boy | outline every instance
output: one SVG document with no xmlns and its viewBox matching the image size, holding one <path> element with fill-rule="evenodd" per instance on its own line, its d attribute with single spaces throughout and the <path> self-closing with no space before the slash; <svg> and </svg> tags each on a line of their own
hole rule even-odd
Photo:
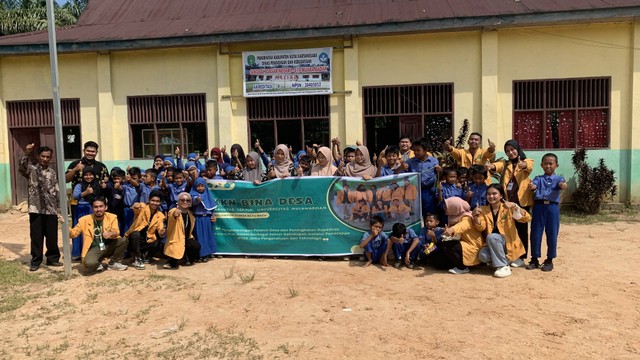
<svg viewBox="0 0 640 360">
<path fill-rule="evenodd" d="M 413 140 L 413 150 L 415 156 L 407 161 L 408 169 L 409 172 L 416 172 L 421 174 L 421 186 L 422 212 L 425 213 L 434 213 L 436 209 L 435 187 L 437 180 L 437 173 L 441 170 L 437 159 L 429 155 L 428 150 L 429 141 L 425 137 Z"/>
<path fill-rule="evenodd" d="M 470 169 L 469 173 L 472 181 L 471 185 L 468 188 L 466 195 L 466 199 L 470 206 L 472 210 L 479 206 L 483 206 L 487 205 L 486 194 L 488 186 L 486 183 L 486 180 L 488 175 L 486 169 L 481 165 L 473 165 Z"/>
<path fill-rule="evenodd" d="M 382 231 L 384 224 L 384 220 L 377 216 L 371 217 L 370 226 L 370 231 L 364 233 L 360 243 L 359 247 L 363 249 L 367 259 L 367 261 L 364 266 L 365 267 L 369 266 L 373 263 L 379 263 L 383 266 L 388 266 L 388 264 L 386 256 L 389 240 L 386 234 Z"/>
<path fill-rule="evenodd" d="M 311 157 L 308 155 L 301 155 L 299 159 L 299 167 L 301 170 L 301 174 L 298 175 L 300 176 L 309 176 L 311 171 Z"/>
<path fill-rule="evenodd" d="M 128 174 L 126 177 L 126 182 L 122 185 L 124 193 L 124 224 L 123 228 L 125 232 L 129 229 L 133 221 L 134 215 L 133 211 L 131 208 L 135 202 L 136 203 L 140 201 L 141 184 L 140 183 L 140 176 L 141 172 L 139 167 L 132 167 L 128 169 Z"/>
<path fill-rule="evenodd" d="M 410 246 L 407 250 L 405 258 L 405 264 L 410 267 L 411 261 L 409 254 L 413 254 L 415 249 L 419 248 L 421 252 L 428 256 L 432 253 L 437 250 L 437 244 L 441 241 L 444 230 L 443 228 L 438 227 L 439 221 L 438 216 L 435 214 L 427 213 L 424 217 L 424 223 L 426 227 L 421 230 L 421 236 L 417 239 L 414 238 Z"/>
<path fill-rule="evenodd" d="M 386 148 L 384 152 L 384 158 L 386 161 L 386 165 L 380 157 L 379 162 L 378 171 L 376 177 L 379 177 L 397 174 L 403 172 L 403 163 L 400 157 L 400 150 L 396 145 L 391 145 Z"/>
<path fill-rule="evenodd" d="M 140 202 L 147 204 L 149 203 L 149 195 L 152 191 L 160 188 L 155 185 L 157 176 L 158 173 L 156 169 L 151 168 L 146 170 L 143 178 L 142 179 L 142 183 L 140 186 Z"/>
<path fill-rule="evenodd" d="M 187 188 L 189 185 L 186 179 L 185 173 L 181 171 L 175 171 L 173 178 L 173 183 L 167 184 L 166 185 L 169 195 L 167 199 L 168 209 L 170 210 L 176 207 L 178 200 L 178 195 L 183 192 L 186 192 Z"/>
<path fill-rule="evenodd" d="M 413 247 L 412 251 L 407 251 L 410 249 L 414 242 L 419 242 L 419 238 L 411 228 L 407 229 L 405 225 L 401 223 L 395 223 L 392 228 L 392 232 L 389 238 L 391 244 L 392 244 L 391 248 L 388 247 L 385 256 L 387 255 L 392 248 L 396 261 L 393 267 L 398 268 L 401 266 L 403 259 L 408 268 L 413 268 L 413 262 L 417 256 L 419 251 L 416 247 Z"/>
<path fill-rule="evenodd" d="M 541 166 L 544 171 L 544 175 L 536 176 L 528 186 L 529 190 L 534 191 L 534 203 L 531 230 L 531 251 L 532 259 L 525 269 L 532 270 L 540 267 L 538 259 L 541 255 L 541 250 L 542 232 L 545 231 L 547 242 L 547 258 L 542 265 L 542 271 L 548 272 L 553 270 L 553 264 L 552 260 L 556 257 L 557 239 L 560 223 L 560 218 L 559 207 L 561 199 L 561 192 L 567 188 L 566 180 L 561 176 L 555 174 L 555 171 L 559 165 L 557 157 L 554 153 L 547 153 L 542 157 Z"/>
<path fill-rule="evenodd" d="M 444 183 L 439 183 L 438 190 L 438 202 L 439 206 L 441 223 L 446 225 L 448 218 L 445 213 L 445 200 L 452 197 L 458 197 L 464 199 L 465 195 L 463 189 L 459 186 L 457 178 L 457 173 L 456 169 L 450 168 L 446 168 L 442 171 L 445 179 Z"/>
<path fill-rule="evenodd" d="M 124 209 L 125 207 L 124 202 L 125 198 L 124 187 L 125 172 L 119 168 L 114 168 L 111 172 L 111 177 L 104 191 L 105 198 L 108 200 L 109 208 L 110 212 L 116 215 L 117 217 L 120 230 L 120 236 L 123 236 L 125 231 L 124 227 L 125 225 Z"/>
</svg>

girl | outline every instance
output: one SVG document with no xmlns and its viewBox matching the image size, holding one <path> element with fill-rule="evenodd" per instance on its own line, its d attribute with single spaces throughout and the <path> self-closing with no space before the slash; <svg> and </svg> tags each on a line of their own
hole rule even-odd
<svg viewBox="0 0 640 360">
<path fill-rule="evenodd" d="M 476 230 L 487 233 L 486 239 L 487 247 L 482 248 L 478 254 L 480 262 L 491 263 L 493 267 L 497 268 L 493 276 L 503 278 L 511 275 L 509 264 L 511 262 L 517 261 L 520 256 L 525 253 L 523 244 L 518 235 L 516 227 L 516 223 L 528 223 L 531 219 L 529 213 L 521 208 L 517 203 L 505 201 L 505 193 L 503 187 L 499 184 L 493 184 L 488 187 L 486 195 L 489 205 L 478 207 L 473 211 L 474 225 Z"/>
<path fill-rule="evenodd" d="M 245 154 L 241 145 L 237 144 L 233 144 L 231 147 L 231 165 L 241 170 L 246 166 L 246 159 Z"/>
<path fill-rule="evenodd" d="M 337 168 L 334 164 L 333 156 L 331 154 L 331 150 L 327 147 L 319 147 L 316 159 L 316 164 L 312 167 L 311 172 L 311 176 L 335 176 L 337 172 Z"/>
<path fill-rule="evenodd" d="M 242 180 L 249 181 L 257 185 L 261 183 L 262 181 L 266 181 L 267 175 L 263 170 L 261 159 L 260 155 L 255 151 L 251 151 L 246 158 L 246 165 L 241 172 L 236 172 L 234 179 L 237 180 Z"/>
<path fill-rule="evenodd" d="M 195 219 L 190 210 L 192 199 L 189 193 L 183 192 L 178 195 L 178 206 L 170 210 L 167 217 L 168 219 L 166 240 L 164 248 L 164 254 L 170 259 L 162 268 L 174 270 L 179 268 L 178 262 L 184 257 L 186 258 L 186 265 L 192 265 L 199 256 L 200 249 L 200 245 L 193 235 L 193 231 L 195 226 Z"/>
<path fill-rule="evenodd" d="M 464 274 L 469 272 L 468 266 L 474 266 L 480 264 L 480 260 L 477 256 L 484 245 L 484 240 L 480 231 L 474 226 L 469 204 L 461 198 L 455 197 L 445 199 L 445 211 L 448 216 L 448 226 L 444 231 L 444 235 L 450 237 L 455 236 L 459 236 L 461 240 L 452 240 L 442 242 L 443 251 L 453 266 L 448 272 L 455 274 Z"/>
<path fill-rule="evenodd" d="M 504 190 L 507 200 L 516 204 L 528 212 L 533 203 L 533 192 L 528 191 L 528 186 L 531 182 L 530 175 L 533 168 L 533 159 L 527 159 L 525 154 L 520 147 L 518 142 L 512 139 L 507 141 L 504 146 L 504 150 L 509 160 L 500 161 L 485 165 L 488 171 L 494 171 L 501 175 L 500 182 Z M 514 267 L 523 267 L 527 252 L 529 239 L 528 232 L 528 223 L 516 223 L 519 238 L 522 240 L 525 251 L 521 258 L 511 264 Z"/>
<path fill-rule="evenodd" d="M 368 149 L 364 146 L 358 146 L 355 152 L 355 156 L 354 160 L 348 163 L 345 168 L 344 171 L 345 176 L 354 177 L 360 177 L 364 180 L 369 180 L 376 176 L 377 169 L 371 162 Z"/>
<path fill-rule="evenodd" d="M 201 262 L 205 262 L 217 251 L 215 232 L 214 234 L 213 223 L 217 220 L 213 210 L 216 208 L 216 203 L 206 187 L 206 180 L 203 178 L 197 178 L 190 193 L 192 200 L 192 211 L 195 217 L 195 236 L 201 246 L 199 254 Z"/>
<path fill-rule="evenodd" d="M 72 196 L 78 202 L 72 217 L 73 225 L 74 226 L 78 223 L 78 219 L 84 216 L 92 213 L 92 202 L 101 192 L 101 188 L 98 182 L 95 178 L 96 170 L 91 166 L 84 166 L 83 171 L 82 182 L 79 183 L 74 187 Z M 82 234 L 72 240 L 72 257 L 80 257 L 83 246 Z"/>
<path fill-rule="evenodd" d="M 269 172 L 269 179 L 280 178 L 285 178 L 291 176 L 297 176 L 297 171 L 293 162 L 291 159 L 289 149 L 286 145 L 280 144 L 276 146 L 274 153 L 274 158 L 275 162 Z"/>
</svg>

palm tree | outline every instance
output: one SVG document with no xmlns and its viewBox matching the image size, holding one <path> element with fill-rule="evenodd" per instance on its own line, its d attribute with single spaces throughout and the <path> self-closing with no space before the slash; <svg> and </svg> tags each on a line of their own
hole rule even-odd
<svg viewBox="0 0 640 360">
<path fill-rule="evenodd" d="M 46 5 L 46 0 L 0 0 L 0 36 L 28 32 L 43 30 L 47 28 Z M 71 0 L 61 6 L 54 2 L 55 21 L 57 27 L 67 26 L 75 24 L 87 4 L 88 0 Z"/>
</svg>

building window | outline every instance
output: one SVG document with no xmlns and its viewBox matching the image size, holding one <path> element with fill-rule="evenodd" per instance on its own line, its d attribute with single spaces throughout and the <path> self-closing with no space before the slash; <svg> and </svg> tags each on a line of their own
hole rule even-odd
<svg viewBox="0 0 640 360">
<path fill-rule="evenodd" d="M 599 78 L 561 79 L 518 81 L 513 82 L 514 115 L 513 120 L 513 136 L 524 149 L 553 149 L 596 148 L 607 148 L 609 144 L 610 98 L 610 76 Z"/>
<path fill-rule="evenodd" d="M 304 149 L 305 143 L 323 144 L 329 147 L 329 122 L 330 124 L 329 95 L 306 95 L 304 96 L 261 97 L 247 98 L 247 104 L 251 145 L 259 138 L 265 152 L 274 149 L 277 144 L 286 144 L 291 146 L 294 152 Z"/>
<path fill-rule="evenodd" d="M 366 144 L 370 151 L 380 152 L 386 145 L 397 144 L 401 135 L 408 135 L 413 139 L 424 136 L 431 141 L 433 150 L 437 148 L 452 135 L 453 115 L 453 83 L 445 83 L 443 84 L 429 84 L 367 87 L 363 87 L 363 109 L 366 132 Z"/>
<path fill-rule="evenodd" d="M 43 133 L 49 133 L 53 131 L 54 126 L 53 100 L 49 99 L 36 100 L 7 101 L 7 112 L 8 128 L 18 132 L 22 129 L 38 129 Z M 82 144 L 81 140 L 80 123 L 80 99 L 75 98 L 73 99 L 61 99 L 61 117 L 63 128 L 63 137 L 64 141 L 63 146 L 65 160 L 74 160 L 82 157 L 81 148 Z M 54 141 L 55 135 L 50 137 Z"/>
<path fill-rule="evenodd" d="M 166 155 L 173 154 L 176 148 L 180 148 L 184 155 L 192 152 L 203 153 L 207 151 L 206 124 L 206 99 L 205 94 L 180 94 L 173 95 L 135 96 L 127 97 L 129 123 L 131 134 L 131 146 L 133 158 L 152 158 L 157 154 Z"/>
</svg>

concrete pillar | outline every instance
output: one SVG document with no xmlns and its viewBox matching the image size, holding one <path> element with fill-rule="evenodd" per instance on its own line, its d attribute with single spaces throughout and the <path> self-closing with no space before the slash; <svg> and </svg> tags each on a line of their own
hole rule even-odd
<svg viewBox="0 0 640 360">
<path fill-rule="evenodd" d="M 506 126 L 505 119 L 498 117 L 499 112 L 498 69 L 498 31 L 492 30 L 487 30 L 481 32 L 481 108 L 481 132 L 483 135 L 483 147 L 487 147 L 487 139 L 490 139 L 498 145 L 511 138 L 510 130 L 512 126 Z"/>
<path fill-rule="evenodd" d="M 633 21 L 632 32 L 632 40 L 631 49 L 632 53 L 631 70 L 632 80 L 630 97 L 631 111 L 630 133 L 631 135 L 630 143 L 629 170 L 630 178 L 628 182 L 629 186 L 628 193 L 628 200 L 633 203 L 640 203 L 640 20 Z"/>
<path fill-rule="evenodd" d="M 351 93 L 345 95 L 344 129 L 341 133 L 341 138 L 343 146 L 347 144 L 354 144 L 358 138 L 361 142 L 364 136 L 363 119 L 362 99 L 361 90 L 359 79 L 359 63 L 358 42 L 358 38 L 353 38 L 353 47 L 344 49 L 344 83 L 345 91 L 351 91 Z"/>
<path fill-rule="evenodd" d="M 85 121 L 82 121 L 81 127 L 83 136 L 82 141 L 96 140 L 100 147 L 98 155 L 98 159 L 102 161 L 127 160 L 131 157 L 129 146 L 122 146 L 129 143 L 128 119 L 114 119 L 114 103 L 112 89 L 111 66 L 111 61 L 110 54 L 97 54 L 96 64 L 97 84 L 97 110 L 96 119 L 97 123 L 93 126 Z"/>
</svg>

